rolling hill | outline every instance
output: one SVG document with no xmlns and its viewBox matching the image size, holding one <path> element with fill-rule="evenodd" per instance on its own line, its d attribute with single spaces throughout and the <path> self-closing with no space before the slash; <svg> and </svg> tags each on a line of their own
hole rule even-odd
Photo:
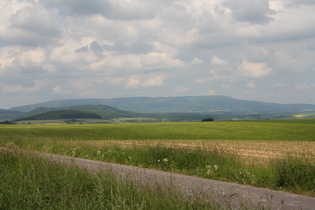
<svg viewBox="0 0 315 210">
<path fill-rule="evenodd" d="M 205 118 L 212 117 L 216 120 L 222 120 L 241 119 L 245 120 L 252 119 L 281 119 L 294 118 L 294 116 L 315 117 L 315 105 L 307 104 L 285 104 L 269 103 L 256 101 L 242 100 L 224 96 L 187 96 L 185 97 L 143 97 L 125 98 L 103 99 L 77 99 L 57 100 L 23 106 L 14 107 L 8 110 L 0 110 L 0 121 L 19 119 L 34 116 L 42 118 L 47 118 L 47 113 L 67 110 L 91 113 L 97 114 L 94 117 L 98 118 L 97 115 L 103 119 L 128 118 L 153 118 L 166 119 L 172 121 L 199 121 Z M 52 114 L 54 116 L 62 116 L 61 112 Z"/>
<path fill-rule="evenodd" d="M 0 121 L 3 121 L 13 119 L 21 115 L 22 114 L 24 113 L 19 111 L 14 110 L 10 110 L 0 109 Z"/>
<path fill-rule="evenodd" d="M 24 118 L 18 119 L 22 121 L 29 120 L 46 120 L 65 119 L 84 119 L 88 118 L 97 119 L 101 119 L 101 116 L 97 114 L 93 113 L 80 111 L 72 110 L 62 110 L 58 111 L 51 111 L 40 114 L 35 115 Z"/>
<path fill-rule="evenodd" d="M 108 106 L 102 105 L 78 105 L 80 106 L 59 107 L 61 108 L 49 107 L 41 107 L 29 112 L 23 114 L 19 116 L 18 120 L 30 120 L 36 118 L 37 120 L 44 119 L 61 119 L 78 118 L 82 118 L 105 119 L 109 119 L 123 117 L 136 117 L 145 116 L 142 114 L 129 112 L 116 109 Z"/>
<path fill-rule="evenodd" d="M 274 113 L 315 111 L 315 105 L 309 104 L 286 104 L 270 103 L 255 101 L 236 99 L 225 96 L 185 96 L 183 97 L 137 97 L 125 98 L 103 99 L 79 99 L 57 100 L 41 103 L 29 105 L 14 107 L 9 110 L 13 111 L 28 112 L 40 107 L 56 107 L 56 108 L 73 106 L 84 105 L 106 105 L 120 110 L 143 113 L 158 113 L 181 112 L 196 112 L 219 113 Z"/>
</svg>

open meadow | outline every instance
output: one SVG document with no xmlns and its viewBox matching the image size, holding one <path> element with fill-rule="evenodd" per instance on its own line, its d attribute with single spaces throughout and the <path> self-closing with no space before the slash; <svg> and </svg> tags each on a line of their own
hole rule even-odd
<svg viewBox="0 0 315 210">
<path fill-rule="evenodd" d="M 23 149 L 103 161 L 143 167 L 225 181 L 238 183 L 307 195 L 315 196 L 315 119 L 301 119 L 297 120 L 284 120 L 213 122 L 150 123 L 116 124 L 76 124 L 68 125 L 64 124 L 40 125 L 0 125 L 0 146 L 12 149 Z"/>
</svg>

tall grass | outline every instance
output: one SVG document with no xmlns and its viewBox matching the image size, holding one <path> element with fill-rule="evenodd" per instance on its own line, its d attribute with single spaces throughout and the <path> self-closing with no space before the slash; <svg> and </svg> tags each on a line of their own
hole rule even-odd
<svg viewBox="0 0 315 210">
<path fill-rule="evenodd" d="M 47 160 L 20 153 L 12 152 L 0 152 L 0 209 L 218 209 L 222 207 L 211 200 L 184 196 L 174 189 L 162 190 L 156 190 L 143 186 L 134 186 L 131 182 L 117 180 L 112 174 L 92 174 L 85 170 L 70 166 L 65 167 L 64 165 L 53 163 Z"/>
<path fill-rule="evenodd" d="M 315 162 L 312 156 L 303 155 L 294 157 L 290 156 L 284 159 L 273 159 L 266 163 L 245 161 L 236 153 L 228 152 L 222 148 L 214 146 L 205 150 L 197 149 L 166 147 L 161 145 L 155 146 L 143 145 L 145 146 L 134 145 L 127 147 L 122 147 L 116 144 L 99 146 L 68 142 L 61 142 L 51 141 L 39 144 L 35 144 L 36 141 L 32 143 L 36 150 L 69 156 L 103 161 L 168 171 L 207 178 L 244 184 L 260 187 L 265 187 L 278 190 L 284 190 L 296 193 L 305 194 L 315 196 Z M 20 146 L 13 144 L 7 146 L 15 148 Z"/>
<path fill-rule="evenodd" d="M 272 161 L 271 165 L 275 172 L 275 179 L 276 177 L 275 183 L 276 187 L 285 189 L 299 193 L 304 193 L 315 196 L 315 160 L 304 157 L 293 157 L 288 155 L 287 159 Z"/>
</svg>

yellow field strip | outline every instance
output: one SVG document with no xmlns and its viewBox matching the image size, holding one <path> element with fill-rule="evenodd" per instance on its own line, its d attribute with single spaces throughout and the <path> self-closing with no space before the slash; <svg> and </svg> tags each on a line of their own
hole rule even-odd
<svg viewBox="0 0 315 210">
<path fill-rule="evenodd" d="M 228 152 L 239 155 L 244 156 L 248 159 L 248 158 L 257 159 L 284 158 L 289 155 L 294 156 L 302 156 L 315 157 L 315 142 L 285 141 L 249 141 L 221 140 L 215 141 L 193 140 L 161 140 L 157 141 L 151 140 L 150 141 L 138 140 L 126 141 L 128 140 L 110 141 L 71 141 L 71 143 L 76 144 L 87 144 L 96 146 L 97 148 L 101 148 L 104 146 L 112 145 L 116 145 L 122 147 L 130 147 L 153 146 L 161 146 L 182 148 L 186 148 L 206 150 L 210 150 L 217 149 L 221 151 Z"/>
</svg>

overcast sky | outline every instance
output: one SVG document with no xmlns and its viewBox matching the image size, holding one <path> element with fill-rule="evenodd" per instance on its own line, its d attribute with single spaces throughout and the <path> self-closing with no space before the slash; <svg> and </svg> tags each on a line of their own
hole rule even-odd
<svg viewBox="0 0 315 210">
<path fill-rule="evenodd" d="M 5 108 L 57 99 L 86 98 L 110 98 L 144 96 L 226 95 L 236 98 L 281 103 L 308 103 L 315 104 L 315 0 L 153 0 L 0 0 L 0 108 Z"/>
</svg>

